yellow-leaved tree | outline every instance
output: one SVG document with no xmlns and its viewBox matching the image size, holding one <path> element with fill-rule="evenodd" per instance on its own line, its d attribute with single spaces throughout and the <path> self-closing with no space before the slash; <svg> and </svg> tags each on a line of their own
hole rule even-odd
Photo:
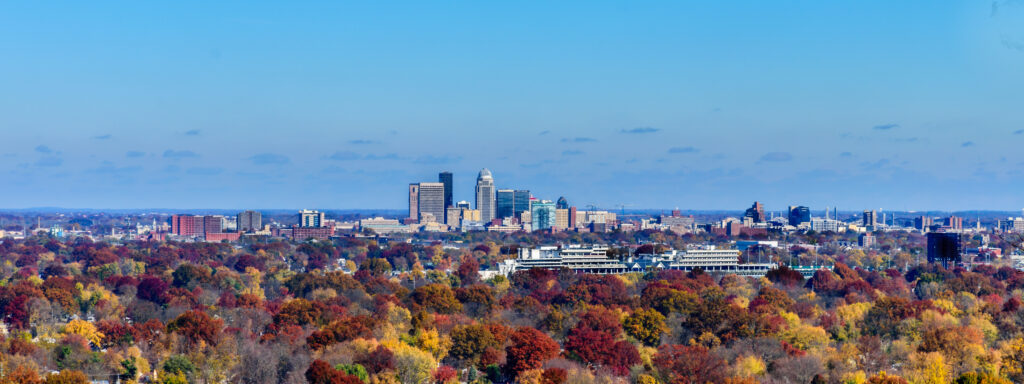
<svg viewBox="0 0 1024 384">
<path fill-rule="evenodd" d="M 665 323 L 665 317 L 660 313 L 653 309 L 638 309 L 628 316 L 623 321 L 623 327 L 625 332 L 639 341 L 648 346 L 658 346 L 662 336 L 668 329 Z"/>
<path fill-rule="evenodd" d="M 421 349 L 430 353 L 435 359 L 440 360 L 446 356 L 451 346 L 451 340 L 447 337 L 439 335 L 438 331 L 435 329 L 417 331 L 416 340 L 417 346 Z"/>
<path fill-rule="evenodd" d="M 925 353 L 919 352 L 913 353 L 910 357 L 910 363 L 907 371 L 906 378 L 911 382 L 917 384 L 942 384 L 949 383 L 952 379 L 950 370 L 942 354 L 938 352 L 929 352 Z"/>
<path fill-rule="evenodd" d="M 756 378 L 762 376 L 766 373 L 766 364 L 761 358 L 751 355 L 747 355 L 737 358 L 737 359 L 734 365 L 734 376 L 742 378 Z"/>
<path fill-rule="evenodd" d="M 64 332 L 67 334 L 75 334 L 83 337 L 95 345 L 99 345 L 104 336 L 103 333 L 99 332 L 94 325 L 86 321 L 78 319 L 73 319 L 65 325 Z"/>
<path fill-rule="evenodd" d="M 398 340 L 389 340 L 381 344 L 393 352 L 393 361 L 397 377 L 401 383 L 423 383 L 429 380 L 432 372 L 437 366 L 437 362 L 430 353 L 397 341 Z"/>
<path fill-rule="evenodd" d="M 1001 350 L 1002 366 L 1001 373 L 1015 382 L 1024 382 L 1024 338 L 1018 338 L 1005 342 L 1000 349 Z"/>
</svg>

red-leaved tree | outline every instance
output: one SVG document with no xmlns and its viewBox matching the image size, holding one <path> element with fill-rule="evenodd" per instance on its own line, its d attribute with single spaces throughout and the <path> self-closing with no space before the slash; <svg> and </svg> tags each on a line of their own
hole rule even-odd
<svg viewBox="0 0 1024 384">
<path fill-rule="evenodd" d="M 677 384 L 692 383 L 720 383 L 725 379 L 725 364 L 721 358 L 711 353 L 707 348 L 702 346 L 663 345 L 651 361 L 664 377 L 667 383 Z"/>
<path fill-rule="evenodd" d="M 560 348 L 558 344 L 546 334 L 533 328 L 525 327 L 518 327 L 509 336 L 510 344 L 506 349 L 506 364 L 505 368 L 510 377 L 517 377 L 519 373 L 527 370 L 540 368 L 545 361 L 557 356 Z"/>
</svg>

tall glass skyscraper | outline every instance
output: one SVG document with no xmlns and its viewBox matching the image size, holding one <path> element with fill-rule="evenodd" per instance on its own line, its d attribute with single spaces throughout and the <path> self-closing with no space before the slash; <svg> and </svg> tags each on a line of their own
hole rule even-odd
<svg viewBox="0 0 1024 384">
<path fill-rule="evenodd" d="M 496 197 L 493 177 L 490 171 L 485 168 L 479 172 L 475 189 L 476 207 L 480 211 L 481 217 L 481 221 L 488 222 L 496 218 Z"/>
<path fill-rule="evenodd" d="M 515 214 L 515 191 L 510 189 L 499 189 L 496 193 L 496 212 L 497 218 L 502 218 L 513 217 Z"/>
<path fill-rule="evenodd" d="M 496 192 L 497 209 L 496 218 L 519 217 L 521 213 L 530 210 L 530 190 L 521 190 L 501 189 Z"/>
<path fill-rule="evenodd" d="M 556 225 L 556 211 L 555 204 L 548 200 L 542 200 L 544 201 L 534 202 L 531 207 L 532 229 L 535 230 L 545 230 L 550 229 Z"/>
<path fill-rule="evenodd" d="M 519 217 L 521 213 L 525 212 L 530 210 L 531 204 L 531 196 L 529 190 L 514 190 L 514 203 L 513 214 L 515 217 Z"/>
<path fill-rule="evenodd" d="M 445 171 L 440 173 L 438 178 L 440 183 L 444 184 L 444 208 L 446 209 L 453 206 L 453 173 Z"/>
</svg>

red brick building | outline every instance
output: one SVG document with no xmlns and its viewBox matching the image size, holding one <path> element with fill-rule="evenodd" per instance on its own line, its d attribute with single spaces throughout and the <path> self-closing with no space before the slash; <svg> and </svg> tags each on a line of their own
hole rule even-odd
<svg viewBox="0 0 1024 384">
<path fill-rule="evenodd" d="M 205 240 L 208 242 L 219 242 L 225 240 L 230 242 L 234 242 L 239 240 L 241 234 L 236 232 L 230 233 L 205 233 Z"/>
<path fill-rule="evenodd" d="M 204 235 L 205 231 L 205 223 L 204 216 L 180 215 L 173 215 L 171 219 L 171 233 L 180 236 L 195 236 Z"/>
<path fill-rule="evenodd" d="M 237 234 L 231 234 L 223 233 L 221 218 L 216 216 L 173 215 L 171 219 L 171 233 L 179 236 L 188 237 L 203 237 L 210 241 L 218 241 L 228 235 L 235 235 L 233 241 L 238 239 Z M 211 234 L 218 240 L 210 240 Z"/>
<path fill-rule="evenodd" d="M 311 238 L 321 240 L 328 240 L 334 233 L 334 226 L 322 227 L 305 227 L 293 226 L 291 231 L 293 240 L 300 241 L 307 240 Z"/>
</svg>

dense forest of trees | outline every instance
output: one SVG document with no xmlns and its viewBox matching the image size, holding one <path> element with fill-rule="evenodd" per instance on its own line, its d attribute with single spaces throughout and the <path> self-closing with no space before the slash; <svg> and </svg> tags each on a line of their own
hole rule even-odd
<svg viewBox="0 0 1024 384">
<path fill-rule="evenodd" d="M 248 244 L 60 241 L 42 236 L 0 244 L 0 383 L 81 383 L 90 380 L 172 383 L 457 383 L 914 383 L 1024 383 L 1024 272 L 1007 267 L 981 266 L 972 271 L 917 264 L 921 238 L 910 236 L 881 238 L 881 249 L 865 252 L 822 247 L 784 252 L 779 258 L 837 263 L 833 272 L 819 271 L 811 280 L 783 267 L 760 279 L 671 271 L 623 275 L 579 275 L 561 271 L 533 270 L 481 282 L 477 271 L 514 253 L 515 247 L 554 241 L 611 243 L 624 258 L 642 241 L 650 247 L 681 247 L 690 242 L 720 242 L 724 239 L 685 237 L 653 231 L 633 234 L 567 235 L 554 239 L 524 235 L 470 235 L 459 248 L 428 241 L 381 244 L 369 239 L 347 238 L 329 242 Z M 824 245 L 839 238 L 833 234 L 808 234 L 802 241 Z"/>
</svg>

